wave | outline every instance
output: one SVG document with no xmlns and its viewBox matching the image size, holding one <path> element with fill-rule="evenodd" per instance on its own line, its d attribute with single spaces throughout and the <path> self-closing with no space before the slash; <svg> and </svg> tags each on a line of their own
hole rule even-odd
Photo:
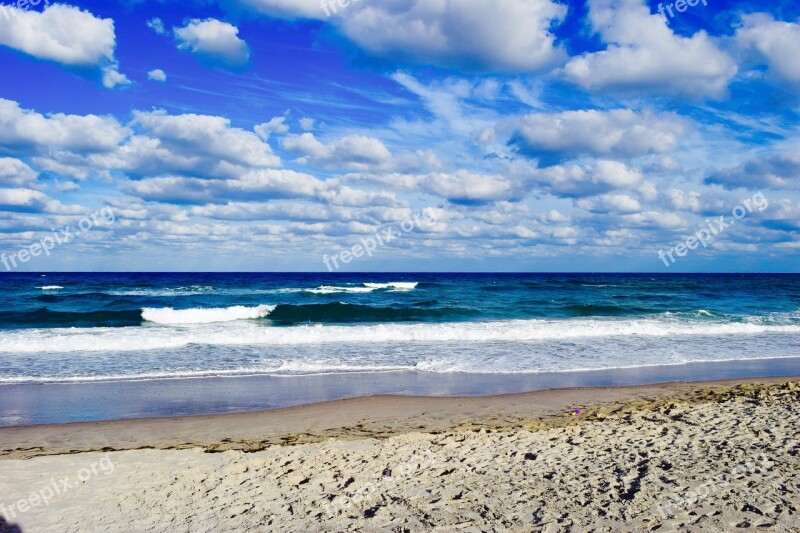
<svg viewBox="0 0 800 533">
<path fill-rule="evenodd" d="M 402 292 L 414 290 L 419 285 L 418 282 L 391 282 L 387 283 L 363 283 L 362 286 L 333 286 L 325 285 L 311 289 L 302 289 L 303 291 L 315 294 L 355 293 L 368 293 L 380 290 L 390 290 L 396 292 Z"/>
<path fill-rule="evenodd" d="M 375 289 L 364 287 L 352 287 L 344 286 L 346 287 L 328 286 L 320 286 L 320 287 L 309 289 L 302 289 L 303 292 L 308 292 L 314 294 L 324 294 L 347 293 L 369 293 L 374 291 Z"/>
<path fill-rule="evenodd" d="M 405 291 L 410 290 L 417 288 L 419 282 L 391 282 L 389 283 L 364 283 L 365 287 L 376 289 L 393 289 Z"/>
<path fill-rule="evenodd" d="M 207 285 L 196 285 L 171 288 L 140 288 L 108 291 L 100 294 L 115 296 L 160 297 L 194 296 L 210 294 L 219 295 L 241 295 L 276 294 L 298 293 L 305 292 L 315 294 L 358 293 L 368 293 L 379 291 L 401 292 L 414 290 L 418 286 L 418 282 L 390 282 L 386 283 L 364 283 L 360 285 L 348 285 L 344 286 L 324 285 L 314 288 L 305 287 L 260 289 L 218 288 Z"/>
<path fill-rule="evenodd" d="M 192 327 L 156 326 L 145 328 L 103 328 L 39 329 L 0 331 L 0 352 L 13 352 L 134 351 L 177 348 L 193 344 L 213 346 L 239 346 L 243 345 L 272 346 L 319 345 L 343 343 L 361 344 L 370 343 L 462 342 L 475 343 L 560 341 L 574 339 L 646 336 L 666 339 L 691 336 L 749 336 L 763 334 L 800 334 L 800 324 L 772 325 L 747 322 L 729 323 L 714 323 L 706 321 L 679 321 L 663 319 L 579 319 L 564 320 L 511 320 L 482 322 L 349 325 L 298 325 L 287 327 L 273 327 L 251 322 L 206 323 Z M 184 320 L 176 325 L 202 324 L 188 319 L 213 319 L 241 320 L 233 317 L 237 311 L 215 310 L 220 315 L 193 315 L 197 310 L 173 311 L 160 310 L 167 318 Z M 249 318 L 257 313 L 269 314 L 270 305 L 238 312 Z"/>
<path fill-rule="evenodd" d="M 63 286 L 53 285 L 46 285 L 48 286 L 44 286 L 36 287 L 44 291 L 56 290 L 60 290 L 65 288 Z"/>
<path fill-rule="evenodd" d="M 207 324 L 261 318 L 267 316 L 274 310 L 276 306 L 260 305 L 256 307 L 235 306 L 224 308 L 197 308 L 181 310 L 176 310 L 172 308 L 146 308 L 141 311 L 142 318 L 146 321 L 161 324 L 172 325 L 195 324 Z"/>
<path fill-rule="evenodd" d="M 291 304 L 279 305 L 269 314 L 267 318 L 282 325 L 308 322 L 327 323 L 379 322 L 400 322 L 467 318 L 475 315 L 475 311 L 464 308 L 432 308 L 410 307 L 379 307 L 339 302 L 322 304 Z"/>
</svg>

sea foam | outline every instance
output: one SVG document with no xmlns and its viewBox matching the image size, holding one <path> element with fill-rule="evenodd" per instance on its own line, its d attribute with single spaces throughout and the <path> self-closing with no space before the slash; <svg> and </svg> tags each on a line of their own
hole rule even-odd
<svg viewBox="0 0 800 533">
<path fill-rule="evenodd" d="M 668 339 L 679 336 L 747 336 L 768 333 L 800 333 L 800 325 L 770 325 L 738 322 L 716 323 L 705 321 L 679 321 L 663 319 L 635 319 L 507 320 L 503 321 L 356 325 L 310 325 L 278 327 L 240 321 L 268 316 L 275 307 L 263 305 L 254 308 L 236 307 L 221 309 L 146 309 L 143 314 L 146 320 L 158 324 L 147 328 L 70 328 L 32 329 L 21 331 L 0 331 L 0 352 L 19 352 L 128 351 L 177 348 L 191 344 L 218 346 L 252 345 L 279 346 L 348 343 L 361 344 L 431 342 L 529 342 L 595 338 L 628 338 L 636 336 L 647 336 Z"/>
<path fill-rule="evenodd" d="M 195 324 L 207 324 L 261 318 L 266 316 L 275 309 L 275 306 L 265 305 L 254 307 L 235 306 L 224 308 L 199 308 L 180 310 L 176 310 L 172 308 L 146 308 L 142 310 L 142 318 L 146 321 L 161 324 L 172 325 Z"/>
</svg>

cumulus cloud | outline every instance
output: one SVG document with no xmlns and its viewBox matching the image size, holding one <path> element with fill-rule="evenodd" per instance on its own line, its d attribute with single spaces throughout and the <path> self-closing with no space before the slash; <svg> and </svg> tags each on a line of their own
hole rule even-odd
<svg viewBox="0 0 800 533">
<path fill-rule="evenodd" d="M 576 206 L 582 209 L 596 213 L 609 213 L 613 212 L 622 213 L 638 213 L 642 208 L 640 202 L 636 199 L 628 195 L 622 194 L 605 194 L 592 198 L 581 199 L 576 202 Z"/>
<path fill-rule="evenodd" d="M 156 34 L 164 36 L 168 34 L 168 33 L 161 19 L 157 17 L 147 20 L 147 26 L 153 30 Z"/>
<path fill-rule="evenodd" d="M 589 19 L 593 28 L 607 44 L 606 50 L 588 53 L 570 60 L 561 72 L 565 78 L 589 90 L 609 90 L 666 92 L 697 97 L 706 96 L 721 97 L 738 69 L 734 61 L 722 51 L 705 31 L 699 31 L 690 37 L 676 36 L 659 13 L 652 14 L 642 0 L 589 0 Z"/>
<path fill-rule="evenodd" d="M 167 203 L 200 205 L 209 204 L 227 204 L 231 202 L 294 199 L 318 200 L 335 206 L 356 206 L 395 205 L 397 201 L 394 193 L 359 191 L 333 183 L 324 182 L 308 174 L 284 169 L 267 169 L 249 172 L 238 178 L 213 180 L 173 176 L 153 178 L 130 182 L 124 185 L 126 192 L 145 200 Z"/>
<path fill-rule="evenodd" d="M 800 154 L 792 152 L 766 156 L 748 161 L 739 166 L 714 173 L 705 178 L 705 184 L 718 184 L 728 189 L 761 187 L 780 188 L 800 188 Z"/>
<path fill-rule="evenodd" d="M 0 186 L 5 187 L 14 187 L 28 185 L 35 182 L 38 174 L 24 162 L 14 158 L 0 158 Z"/>
<path fill-rule="evenodd" d="M 0 189 L 0 210 L 12 212 L 29 213 L 46 213 L 66 215 L 82 213 L 85 210 L 79 206 L 65 206 L 58 201 L 49 197 L 40 191 L 24 188 L 11 188 L 9 189 Z"/>
<path fill-rule="evenodd" d="M 222 220 L 284 220 L 307 221 L 330 221 L 341 217 L 342 210 L 335 210 L 325 206 L 289 201 L 282 202 L 232 202 L 222 205 L 216 204 L 191 207 L 190 212 L 193 216 L 197 216 Z"/>
<path fill-rule="evenodd" d="M 172 173 L 210 178 L 236 177 L 251 169 L 278 166 L 281 160 L 273 154 L 269 146 L 257 137 L 255 133 L 231 127 L 229 119 L 216 116 L 192 114 L 170 115 L 162 110 L 148 112 L 135 112 L 131 126 L 137 133 L 112 153 L 91 158 L 91 163 L 96 166 L 123 171 L 134 177 L 142 177 Z"/>
<path fill-rule="evenodd" d="M 195 19 L 188 22 L 186 26 L 174 29 L 175 38 L 178 42 L 178 49 L 188 50 L 204 59 L 230 67 L 241 67 L 249 63 L 250 51 L 246 43 L 238 37 L 239 29 L 231 24 L 211 18 L 205 20 Z"/>
<path fill-rule="evenodd" d="M 300 135 L 291 135 L 283 139 L 282 145 L 285 150 L 300 155 L 299 163 L 325 168 L 360 170 L 372 169 L 390 164 L 393 160 L 392 154 L 380 140 L 362 135 L 348 135 L 328 145 L 322 143 L 311 133 L 305 133 Z"/>
<path fill-rule="evenodd" d="M 497 175 L 488 175 L 475 173 L 464 170 L 460 170 L 453 174 L 441 173 L 433 173 L 421 179 L 420 184 L 425 190 L 448 200 L 453 203 L 466 205 L 509 200 L 519 200 L 524 195 L 524 191 L 507 178 Z"/>
<path fill-rule="evenodd" d="M 0 189 L 0 207 L 7 210 L 11 210 L 38 211 L 42 210 L 46 207 L 48 199 L 46 195 L 39 191 L 28 189 L 19 189 Z"/>
<path fill-rule="evenodd" d="M 552 27 L 562 21 L 568 11 L 566 6 L 551 0 L 486 0 L 431 2 L 415 0 L 398 0 L 380 3 L 354 0 L 345 8 L 340 7 L 337 0 L 321 3 L 316 0 L 241 0 L 244 4 L 269 15 L 284 18 L 307 18 L 328 20 L 352 41 L 368 52 L 383 56 L 392 55 L 417 63 L 482 71 L 527 72 L 549 67 L 566 60 L 566 52 L 556 44 Z"/>
<path fill-rule="evenodd" d="M 165 82 L 167 78 L 166 74 L 163 70 L 159 69 L 155 69 L 148 72 L 148 79 L 155 81 L 161 82 Z"/>
<path fill-rule="evenodd" d="M 632 189 L 642 184 L 642 174 L 637 170 L 629 168 L 624 164 L 616 161 L 601 160 L 592 165 L 584 165 L 554 166 L 542 169 L 533 169 L 529 167 L 511 167 L 514 173 L 526 179 L 533 185 L 537 186 L 554 195 L 562 197 L 579 197 L 592 196 L 609 192 L 618 189 Z"/>
<path fill-rule="evenodd" d="M 640 114 L 628 109 L 616 109 L 609 111 L 586 110 L 557 113 L 538 113 L 526 115 L 519 120 L 514 133 L 513 140 L 525 155 L 539 159 L 542 165 L 553 165 L 568 159 L 583 155 L 599 156 L 632 157 L 676 150 L 681 137 L 688 128 L 686 120 L 670 113 L 657 114 L 649 112 Z"/>
<path fill-rule="evenodd" d="M 320 190 L 322 183 L 310 175 L 287 170 L 275 169 L 250 172 L 238 178 L 214 180 L 175 176 L 153 178 L 130 182 L 124 185 L 125 191 L 145 200 L 181 204 L 209 204 L 226 203 L 230 200 L 259 200 L 283 198 L 311 198 Z"/>
<path fill-rule="evenodd" d="M 299 124 L 301 128 L 305 131 L 311 131 L 314 127 L 315 123 L 315 119 L 307 117 L 306 117 L 299 119 Z"/>
<path fill-rule="evenodd" d="M 670 189 L 665 192 L 666 199 L 667 198 L 672 206 L 676 209 L 694 212 L 699 212 L 702 208 L 701 195 L 695 191 L 684 191 L 677 189 Z"/>
<path fill-rule="evenodd" d="M 102 68 L 102 83 L 104 87 L 111 89 L 119 86 L 124 87 L 130 85 L 131 83 L 127 76 L 119 72 L 118 68 L 118 64 L 115 62 L 112 64 Z"/>
<path fill-rule="evenodd" d="M 27 155 L 34 154 L 44 154 L 64 150 L 81 153 L 112 150 L 128 135 L 128 130 L 111 117 L 102 117 L 94 115 L 67 115 L 58 113 L 45 116 L 34 111 L 22 109 L 18 103 L 10 100 L 0 99 L 0 154 L 4 151 Z"/>
<path fill-rule="evenodd" d="M 566 57 L 565 52 L 555 45 L 555 37 L 549 29 L 566 15 L 567 7 L 550 0 L 475 0 L 468 2 L 422 2 L 415 0 L 400 0 L 389 4 L 365 3 L 340 18 L 341 29 L 348 37 L 367 51 L 378 54 L 396 54 L 421 63 L 481 70 L 523 72 L 552 66 Z"/>
<path fill-rule="evenodd" d="M 93 172 L 123 172 L 136 179 L 173 174 L 211 179 L 237 177 L 249 171 L 280 166 L 280 159 L 254 132 L 232 127 L 228 118 L 194 114 L 171 115 L 164 111 L 134 112 L 132 121 L 124 126 L 111 117 L 54 114 L 45 116 L 34 111 L 22 109 L 16 102 L 0 99 L 0 155 L 33 156 L 37 166 L 64 176 L 83 179 Z"/>
<path fill-rule="evenodd" d="M 15 15 L 8 17 L 0 17 L 0 44 L 14 49 L 40 59 L 48 60 L 75 67 L 92 67 L 100 69 L 102 73 L 104 86 L 111 88 L 130 84 L 126 76 L 118 72 L 118 67 L 114 55 L 116 39 L 113 19 L 97 18 L 87 10 L 61 4 L 53 4 L 48 6 L 41 12 L 8 7 Z"/>
<path fill-rule="evenodd" d="M 775 20 L 771 15 L 764 13 L 749 14 L 742 17 L 743 26 L 736 31 L 735 38 L 738 44 L 745 49 L 753 49 L 765 60 L 774 74 L 787 81 L 794 83 L 800 83 L 800 62 L 796 61 L 797 52 L 800 48 L 800 24 L 780 21 Z"/>
<path fill-rule="evenodd" d="M 269 139 L 272 133 L 283 134 L 289 132 L 289 126 L 285 124 L 286 118 L 285 116 L 271 118 L 271 120 L 265 123 L 255 126 L 254 130 L 262 139 L 267 140 Z"/>
</svg>

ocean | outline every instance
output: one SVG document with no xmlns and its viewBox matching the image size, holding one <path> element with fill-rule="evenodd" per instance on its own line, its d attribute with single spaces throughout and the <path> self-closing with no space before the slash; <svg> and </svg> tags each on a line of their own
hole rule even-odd
<svg viewBox="0 0 800 533">
<path fill-rule="evenodd" d="M 514 374 L 638 368 L 708 362 L 800 357 L 800 274 L 332 274 L 222 273 L 206 274 L 140 273 L 11 273 L 0 276 L 0 384 L 77 383 L 238 376 L 294 376 L 399 371 L 433 374 Z"/>
</svg>

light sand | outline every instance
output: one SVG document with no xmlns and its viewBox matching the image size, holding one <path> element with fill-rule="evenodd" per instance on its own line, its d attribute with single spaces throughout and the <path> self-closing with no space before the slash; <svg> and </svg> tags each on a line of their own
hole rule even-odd
<svg viewBox="0 0 800 533">
<path fill-rule="evenodd" d="M 591 529 L 615 531 L 800 531 L 800 381 L 765 379 L 754 385 L 675 384 L 644 387 L 563 390 L 490 398 L 449 399 L 387 398 L 351 400 L 264 413 L 0 430 L 4 460 L 0 460 L 0 503 L 12 504 L 64 477 L 76 485 L 10 520 L 24 531 L 324 531 L 364 530 L 583 531 Z M 71 453 L 107 447 L 126 451 Z M 578 417 L 567 412 L 580 407 Z"/>
</svg>

